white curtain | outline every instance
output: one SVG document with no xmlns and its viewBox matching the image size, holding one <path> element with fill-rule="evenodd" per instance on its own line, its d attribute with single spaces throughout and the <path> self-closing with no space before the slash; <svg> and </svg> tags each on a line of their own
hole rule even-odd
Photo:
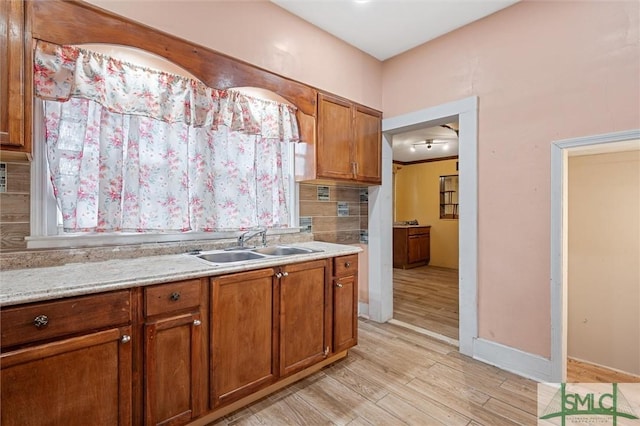
<svg viewBox="0 0 640 426">
<path fill-rule="evenodd" d="M 286 155 L 287 144 L 298 139 L 295 109 L 289 105 L 250 97 L 237 92 L 211 89 L 194 80 L 140 67 L 71 46 L 59 46 L 39 41 L 36 51 L 34 78 L 36 95 L 45 100 L 45 123 L 48 160 L 54 192 L 63 215 L 63 228 L 68 232 L 147 231 L 214 231 L 244 229 L 257 226 L 272 227 L 288 227 L 288 187 L 286 180 L 291 166 Z"/>
</svg>

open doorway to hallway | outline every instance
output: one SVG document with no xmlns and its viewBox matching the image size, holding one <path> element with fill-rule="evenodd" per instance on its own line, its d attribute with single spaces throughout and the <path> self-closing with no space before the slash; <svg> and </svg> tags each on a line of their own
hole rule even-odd
<svg viewBox="0 0 640 426">
<path fill-rule="evenodd" d="M 440 339 L 454 345 L 458 345 L 459 329 L 458 240 L 459 196 L 458 173 L 459 168 L 458 151 L 458 126 L 457 120 L 435 126 L 428 126 L 392 135 L 393 167 L 393 322 Z"/>
</svg>

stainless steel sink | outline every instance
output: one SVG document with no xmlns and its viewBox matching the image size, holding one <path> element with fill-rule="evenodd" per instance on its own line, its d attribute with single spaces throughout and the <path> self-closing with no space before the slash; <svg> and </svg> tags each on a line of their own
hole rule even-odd
<svg viewBox="0 0 640 426">
<path fill-rule="evenodd" d="M 259 259 L 263 259 L 266 257 L 260 254 L 251 251 L 226 251 L 222 252 L 219 252 L 207 254 L 203 254 L 198 256 L 199 258 L 215 263 L 225 263 L 236 262 Z"/>
<path fill-rule="evenodd" d="M 317 252 L 320 250 L 316 250 L 307 248 L 286 246 L 268 246 L 261 248 L 254 249 L 251 251 L 258 253 L 271 256 L 285 256 L 299 254 L 307 254 Z"/>
<path fill-rule="evenodd" d="M 227 249 L 224 251 L 219 251 L 201 254 L 197 254 L 198 258 L 214 263 L 225 263 L 242 262 L 286 256 L 315 253 L 323 251 L 308 248 L 277 245 L 251 249 L 243 249 L 239 248 Z"/>
</svg>

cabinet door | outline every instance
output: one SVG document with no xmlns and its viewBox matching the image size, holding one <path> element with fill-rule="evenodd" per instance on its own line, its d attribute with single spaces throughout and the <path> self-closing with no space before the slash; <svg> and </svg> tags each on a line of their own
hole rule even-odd
<svg viewBox="0 0 640 426">
<path fill-rule="evenodd" d="M 334 279 L 333 288 L 333 352 L 339 352 L 345 350 L 357 344 L 357 275 L 350 275 Z"/>
<path fill-rule="evenodd" d="M 323 359 L 328 355 L 327 324 L 328 292 L 326 266 L 326 261 L 316 261 L 288 266 L 281 271 L 279 304 L 280 318 L 280 375 L 284 376 L 301 370 Z"/>
<path fill-rule="evenodd" d="M 354 148 L 356 175 L 356 180 L 376 184 L 381 184 L 381 118 L 380 113 L 360 106 L 355 106 L 354 136 Z"/>
<path fill-rule="evenodd" d="M 430 236 L 427 234 L 420 234 L 418 235 L 412 235 L 408 237 L 408 263 L 411 264 L 411 263 L 424 262 L 429 260 L 430 252 Z"/>
<path fill-rule="evenodd" d="M 182 425 L 201 414 L 206 404 L 206 383 L 207 367 L 203 353 L 206 347 L 203 337 L 200 314 L 196 313 L 189 313 L 162 319 L 145 325 L 145 425 Z"/>
<path fill-rule="evenodd" d="M 5 353 L 0 356 L 1 372 L 1 422 L 2 426 L 48 425 L 83 426 L 89 423 L 97 425 L 131 425 L 132 347 L 130 340 L 131 327 L 122 327 Z"/>
<path fill-rule="evenodd" d="M 211 394 L 212 406 L 219 406 L 241 398 L 275 381 L 277 377 L 276 363 L 277 359 L 277 334 L 273 331 L 277 326 L 277 317 L 274 317 L 274 286 L 276 282 L 273 277 L 274 273 L 273 269 L 267 269 L 230 275 L 213 279 L 211 318 L 212 360 Z"/>
<path fill-rule="evenodd" d="M 317 173 L 319 177 L 353 180 L 355 165 L 352 158 L 352 142 L 353 138 L 352 125 L 352 113 L 351 104 L 347 101 L 325 95 L 319 93 L 318 100 L 318 130 L 317 153 Z"/>
<path fill-rule="evenodd" d="M 24 88 L 23 80 L 24 60 L 24 2 L 20 0 L 3 0 L 0 4 L 0 144 L 7 146 L 14 146 L 21 147 L 25 144 L 24 131 L 24 98 L 23 94 Z"/>
</svg>

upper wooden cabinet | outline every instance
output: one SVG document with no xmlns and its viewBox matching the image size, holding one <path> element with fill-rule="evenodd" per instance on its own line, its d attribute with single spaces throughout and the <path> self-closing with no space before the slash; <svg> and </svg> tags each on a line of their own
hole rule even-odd
<svg viewBox="0 0 640 426">
<path fill-rule="evenodd" d="M 24 36 L 24 2 L 20 0 L 3 0 L 0 4 L 0 140 L 1 148 L 30 153 L 31 145 L 25 137 L 24 126 L 24 116 L 25 112 L 24 103 Z"/>
<path fill-rule="evenodd" d="M 318 97 L 317 130 L 317 137 L 315 141 L 304 140 L 296 146 L 296 177 L 298 181 L 319 180 L 326 179 L 376 185 L 381 183 L 381 113 L 338 97 L 320 93 Z"/>
</svg>

